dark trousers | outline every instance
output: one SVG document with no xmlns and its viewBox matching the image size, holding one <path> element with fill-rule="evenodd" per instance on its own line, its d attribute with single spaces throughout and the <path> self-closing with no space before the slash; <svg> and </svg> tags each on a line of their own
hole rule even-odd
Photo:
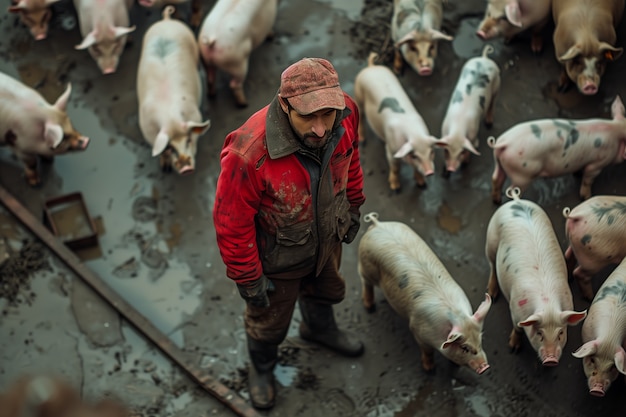
<svg viewBox="0 0 626 417">
<path fill-rule="evenodd" d="M 304 301 L 329 305 L 337 304 L 345 298 L 345 282 L 339 271 L 342 251 L 341 244 L 338 248 L 331 256 L 317 277 L 313 274 L 299 279 L 277 279 L 267 276 L 274 283 L 275 291 L 268 292 L 270 303 L 269 308 L 257 308 L 246 305 L 244 320 L 246 332 L 252 339 L 263 343 L 279 345 L 286 337 L 297 301 L 299 297 Z"/>
</svg>

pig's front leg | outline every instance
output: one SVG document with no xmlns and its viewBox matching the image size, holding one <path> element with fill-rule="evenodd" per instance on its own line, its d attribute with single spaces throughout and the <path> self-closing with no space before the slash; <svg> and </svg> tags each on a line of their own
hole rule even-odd
<svg viewBox="0 0 626 417">
<path fill-rule="evenodd" d="M 431 347 L 420 343 L 421 356 L 422 366 L 425 371 L 429 372 L 433 371 L 435 366 L 434 359 L 434 349 Z"/>
<path fill-rule="evenodd" d="M 499 294 L 499 286 L 495 270 L 495 266 L 491 263 L 491 270 L 489 279 L 487 287 L 487 292 L 494 302 Z"/>
<path fill-rule="evenodd" d="M 388 180 L 390 188 L 393 192 L 399 192 L 401 188 L 400 175 L 401 161 L 392 157 L 389 163 L 389 173 Z"/>
<path fill-rule="evenodd" d="M 21 152 L 15 151 L 16 155 L 22 162 L 24 166 L 24 175 L 26 180 L 31 187 L 36 187 L 41 184 L 41 180 L 38 171 L 38 159 L 37 155 Z"/>
<path fill-rule="evenodd" d="M 418 187 L 423 188 L 427 187 L 426 186 L 425 180 L 424 177 L 419 170 L 415 168 L 414 171 L 414 179 Z"/>
<path fill-rule="evenodd" d="M 509 346 L 513 352 L 518 352 L 522 344 L 523 330 L 519 329 L 515 326 L 511 332 L 509 339 Z"/>
<path fill-rule="evenodd" d="M 243 77 L 237 76 L 233 76 L 230 82 L 230 87 L 235 99 L 236 105 L 241 108 L 247 107 L 248 103 L 245 95 L 243 85 L 243 81 L 245 78 L 245 70 Z"/>
<path fill-rule="evenodd" d="M 567 92 L 571 86 L 573 84 L 572 83 L 565 69 L 562 69 L 559 79 L 558 86 L 558 92 L 563 93 Z"/>
<path fill-rule="evenodd" d="M 394 57 L 393 66 L 394 72 L 398 75 L 402 75 L 404 67 L 404 59 L 399 49 L 394 50 Z"/>
<path fill-rule="evenodd" d="M 362 293 L 363 303 L 365 308 L 368 313 L 373 313 L 376 309 L 374 297 L 374 290 L 373 285 L 365 283 L 364 279 L 362 282 Z"/>
<path fill-rule="evenodd" d="M 585 200 L 591 197 L 591 187 L 595 179 L 601 172 L 601 168 L 597 168 L 593 165 L 587 165 L 584 169 L 582 178 L 581 183 L 580 192 L 579 192 L 581 200 Z"/>
</svg>

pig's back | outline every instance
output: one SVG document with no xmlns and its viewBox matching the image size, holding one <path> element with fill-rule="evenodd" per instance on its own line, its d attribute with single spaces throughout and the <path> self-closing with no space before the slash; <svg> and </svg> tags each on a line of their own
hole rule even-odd
<svg viewBox="0 0 626 417">
<path fill-rule="evenodd" d="M 25 104 L 39 105 L 45 103 L 48 105 L 40 94 L 35 90 L 10 76 L 0 72 L 0 108 L 15 109 L 16 107 L 21 107 Z"/>
<path fill-rule="evenodd" d="M 416 112 L 415 108 L 396 76 L 389 68 L 383 65 L 375 65 L 367 67 L 359 72 L 355 81 L 355 90 L 358 90 L 358 96 L 357 100 L 364 103 L 368 117 L 379 113 L 379 107 L 383 100 L 392 97 L 405 112 L 409 110 Z"/>
<path fill-rule="evenodd" d="M 583 323 L 581 331 L 583 343 L 597 338 L 604 339 L 611 337 L 614 339 L 615 345 L 622 345 L 626 350 L 626 261 L 622 261 L 607 278 L 598 291 L 589 309 L 588 315 Z"/>
</svg>

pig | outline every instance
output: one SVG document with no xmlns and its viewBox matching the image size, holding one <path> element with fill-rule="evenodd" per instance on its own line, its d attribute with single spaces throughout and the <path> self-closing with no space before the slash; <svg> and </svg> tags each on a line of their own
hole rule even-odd
<svg viewBox="0 0 626 417">
<path fill-rule="evenodd" d="M 489 368 L 486 355 L 482 347 L 482 326 L 491 305 L 491 298 L 487 293 L 474 314 L 467 296 L 432 250 L 410 227 L 403 223 L 390 221 L 385 222 L 379 221 L 377 213 L 370 213 L 363 217 L 365 222 L 373 222 L 360 241 L 358 249 L 358 272 L 362 281 L 364 307 L 370 312 L 375 311 L 374 286 L 380 287 L 393 310 L 409 322 L 410 329 L 420 348 L 423 370 L 428 371 L 434 370 L 434 351 L 438 350 L 443 356 L 460 366 L 467 366 L 480 375 Z"/>
<path fill-rule="evenodd" d="M 223 70 L 231 76 L 230 85 L 237 107 L 246 107 L 248 103 L 244 90 L 244 82 L 247 77 L 250 53 L 256 48 L 267 38 L 271 36 L 277 12 L 277 0 L 218 0 L 203 21 L 197 38 L 200 46 L 200 53 L 206 72 L 209 96 L 216 96 L 216 75 L 217 69 Z"/>
<path fill-rule="evenodd" d="M 121 403 L 111 399 L 103 399 L 97 402 L 88 402 L 82 400 L 78 391 L 64 379 L 54 376 L 37 374 L 35 375 L 25 375 L 17 379 L 4 393 L 0 393 L 0 417 L 69 417 L 73 416 L 88 417 L 128 417 L 131 412 Z"/>
<path fill-rule="evenodd" d="M 619 373 L 626 375 L 626 261 L 622 260 L 601 286 L 589 309 L 589 313 L 582 326 L 582 345 L 573 353 L 574 357 L 582 359 L 584 372 L 588 380 L 589 393 L 594 396 L 603 397 Z"/>
<path fill-rule="evenodd" d="M 435 64 L 439 40 L 452 41 L 452 37 L 441 32 L 442 15 L 443 13 L 442 0 L 394 0 L 393 12 L 391 26 L 391 37 L 395 46 L 395 53 L 393 66 L 396 74 L 400 75 L 403 70 L 405 60 L 420 76 L 427 76 L 432 74 Z"/>
<path fill-rule="evenodd" d="M 46 39 L 48 32 L 49 24 L 52 14 L 51 5 L 58 2 L 60 0 L 11 0 L 11 6 L 9 6 L 8 11 L 12 13 L 18 14 L 23 24 L 27 26 L 31 34 L 35 40 L 41 40 Z"/>
<path fill-rule="evenodd" d="M 51 160 L 54 156 L 69 152 L 84 151 L 89 143 L 89 139 L 75 130 L 66 111 L 68 101 L 72 90 L 70 83 L 52 106 L 37 91 L 6 74 L 0 72 L 0 145 L 7 145 L 24 164 L 26 180 L 30 186 L 37 186 L 41 184 L 41 180 L 38 170 L 38 156 Z"/>
<path fill-rule="evenodd" d="M 619 264 L 626 256 L 626 197 L 605 195 L 606 196 L 595 196 L 581 203 L 572 209 L 567 207 L 563 210 L 563 214 L 566 219 L 565 233 L 569 243 L 565 253 L 569 271 L 579 284 L 583 297 L 589 301 L 593 300 L 592 277 L 600 272 L 607 266 Z"/>
<path fill-rule="evenodd" d="M 485 252 L 490 266 L 490 274 L 488 284 L 488 293 L 495 302 L 500 291 L 508 301 L 513 327 L 509 340 L 509 347 L 515 351 L 519 350 L 522 336 L 524 332 L 544 366 L 557 366 L 567 339 L 567 326 L 576 325 L 586 317 L 587 311 L 577 312 L 572 310 L 573 306 L 572 294 L 568 284 L 567 268 L 553 227 L 546 213 L 536 203 L 520 198 L 520 190 L 516 188 L 507 188 L 507 196 L 513 199 L 498 208 L 492 216 L 487 226 Z"/>
<path fill-rule="evenodd" d="M 371 53 L 368 59 L 368 66 L 360 71 L 355 79 L 354 91 L 355 99 L 361 115 L 364 115 L 375 134 L 384 141 L 387 160 L 390 168 L 388 179 L 391 191 L 398 192 L 401 187 L 399 174 L 402 160 L 413 167 L 415 181 L 420 188 L 425 186 L 425 177 L 432 175 L 434 171 L 434 148 L 437 138 L 431 136 L 423 119 L 417 111 L 394 73 L 387 66 L 374 64 L 378 54 Z M 362 116 L 358 129 L 359 141 L 363 142 L 365 137 L 365 126 Z"/>
<path fill-rule="evenodd" d="M 492 201 L 498 205 L 501 201 L 501 189 L 508 175 L 511 179 L 511 185 L 519 188 L 523 191 L 528 187 L 533 179 L 539 177 L 556 177 L 582 170 L 582 179 L 579 194 L 582 200 L 591 197 L 591 187 L 594 180 L 606 166 L 623 162 L 626 156 L 626 130 L 625 109 L 620 97 L 616 96 L 611 106 L 612 120 L 600 119 L 575 120 L 561 119 L 546 119 L 530 121 L 515 125 L 496 138 L 488 137 L 488 145 L 493 148 L 495 166 L 492 176 Z"/>
<path fill-rule="evenodd" d="M 201 23 L 202 19 L 202 7 L 201 0 L 138 0 L 139 5 L 146 8 L 151 9 L 161 9 L 168 5 L 173 5 L 177 6 L 181 5 L 185 5 L 190 2 L 191 14 L 189 21 L 190 26 L 195 29 L 198 28 Z"/>
<path fill-rule="evenodd" d="M 476 33 L 481 39 L 486 40 L 493 39 L 499 37 L 503 37 L 506 42 L 510 42 L 514 37 L 522 32 L 527 31 L 531 31 L 531 50 L 535 53 L 540 53 L 543 48 L 542 30 L 550 20 L 551 10 L 551 0 L 488 0 L 483 20 L 482 20 Z"/>
<path fill-rule="evenodd" d="M 83 37 L 82 42 L 74 47 L 78 50 L 87 49 L 104 75 L 116 72 L 120 57 L 126 45 L 127 35 L 135 30 L 135 26 L 129 27 L 129 10 L 133 4 L 133 0 L 73 0 L 76 9 L 80 25 L 80 30 Z"/>
<path fill-rule="evenodd" d="M 491 127 L 493 123 L 493 111 L 495 99 L 500 87 L 500 71 L 498 65 L 487 56 L 493 51 L 493 47 L 486 45 L 481 56 L 472 58 L 464 64 L 461 74 L 450 100 L 441 128 L 442 138 L 437 142 L 436 147 L 443 147 L 446 157 L 446 166 L 444 170 L 444 178 L 457 170 L 460 165 L 468 163 L 470 152 L 476 155 L 481 155 L 476 149 L 479 145 L 477 136 L 480 125 L 480 120 L 484 117 L 485 126 Z"/>
<path fill-rule="evenodd" d="M 593 95 L 597 93 L 601 78 L 604 73 L 607 64 L 619 58 L 623 52 L 623 48 L 614 46 L 616 41 L 616 33 L 615 29 L 621 20 L 626 0 L 553 0 L 552 11 L 555 27 L 553 36 L 556 58 L 563 67 L 559 81 L 559 91 L 564 91 L 573 83 L 577 85 L 578 91 L 585 95 Z"/>
<path fill-rule="evenodd" d="M 199 107 L 202 98 L 199 68 L 199 49 L 194 35 L 190 28 L 180 21 L 170 18 L 176 9 L 172 6 L 167 6 L 162 13 L 162 20 L 151 25 L 144 35 L 141 54 L 137 72 L 137 92 L 139 108 L 139 125 L 144 138 L 152 147 L 152 157 L 160 155 L 160 165 L 165 172 L 174 169 L 180 175 L 194 173 L 198 137 L 210 128 L 210 120 L 203 121 Z"/>
</svg>

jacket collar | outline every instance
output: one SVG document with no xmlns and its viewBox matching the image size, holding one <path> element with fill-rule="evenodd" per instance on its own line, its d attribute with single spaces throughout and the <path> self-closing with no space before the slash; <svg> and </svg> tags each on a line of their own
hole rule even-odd
<svg viewBox="0 0 626 417">
<path fill-rule="evenodd" d="M 293 131 L 287 115 L 282 109 L 278 101 L 277 95 L 269 105 L 266 120 L 266 142 L 268 153 L 271 159 L 277 159 L 302 150 L 302 145 L 300 141 Z M 333 127 L 333 131 L 336 131 L 343 119 L 347 117 L 352 111 L 346 106 L 343 111 L 338 116 Z"/>
</svg>

